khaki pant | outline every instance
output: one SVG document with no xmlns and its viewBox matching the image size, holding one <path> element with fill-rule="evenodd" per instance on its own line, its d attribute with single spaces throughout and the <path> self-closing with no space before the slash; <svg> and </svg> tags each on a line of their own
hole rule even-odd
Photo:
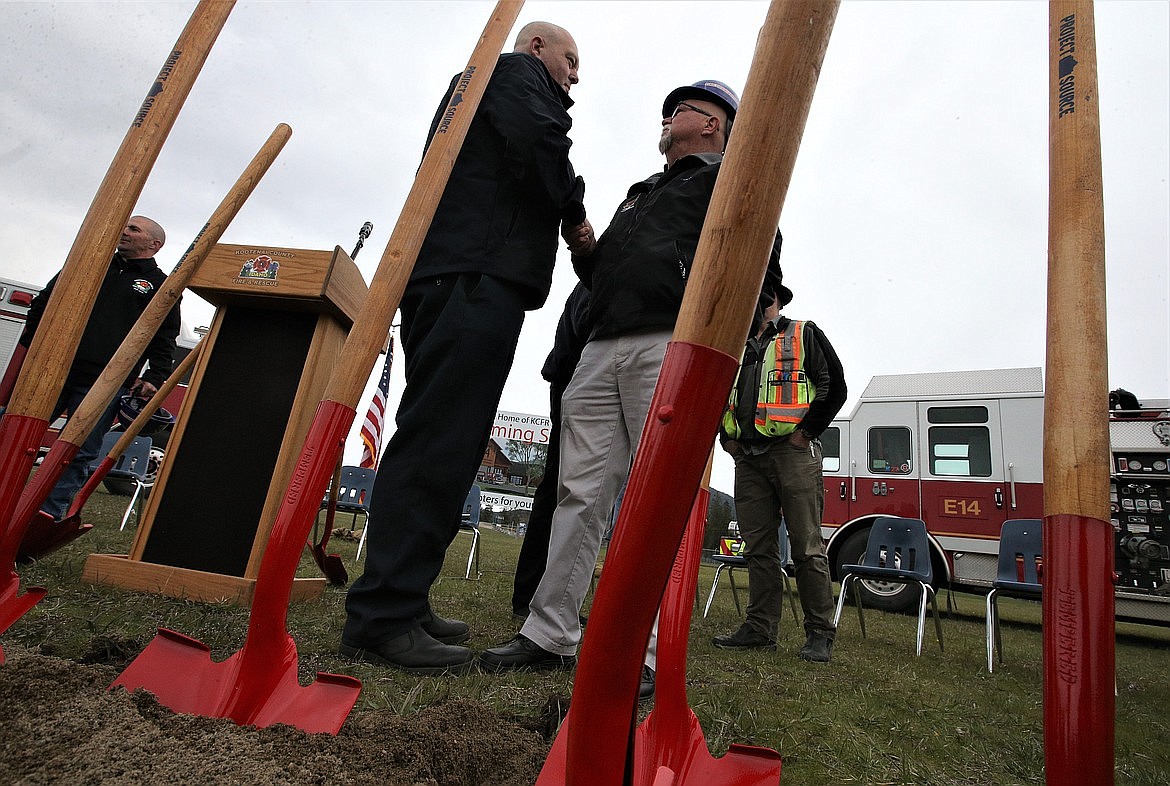
<svg viewBox="0 0 1170 786">
<path fill-rule="evenodd" d="M 740 444 L 732 454 L 735 464 L 735 502 L 739 528 L 745 543 L 750 587 L 746 621 L 752 628 L 774 640 L 781 615 L 783 585 L 778 534 L 781 514 L 786 522 L 806 633 L 818 633 L 833 638 L 835 605 L 827 557 L 822 540 L 821 525 L 824 502 L 821 447 L 818 440 L 805 448 L 798 448 L 785 437 L 769 440 L 766 450 L 758 455 L 749 455 Z"/>
<path fill-rule="evenodd" d="M 575 655 L 582 636 L 578 615 L 591 582 L 607 519 L 630 468 L 631 459 L 638 445 L 671 332 L 661 331 L 589 341 L 563 397 L 558 505 L 554 514 L 546 570 L 530 604 L 530 613 L 520 632 L 550 653 Z M 656 639 L 652 634 L 645 663 L 654 667 Z"/>
</svg>

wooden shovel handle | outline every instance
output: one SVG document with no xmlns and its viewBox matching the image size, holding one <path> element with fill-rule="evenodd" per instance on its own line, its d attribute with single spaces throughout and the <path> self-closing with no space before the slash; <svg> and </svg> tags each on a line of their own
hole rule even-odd
<svg viewBox="0 0 1170 786">
<path fill-rule="evenodd" d="M 143 407 L 130 425 L 108 453 L 108 457 L 115 460 L 122 455 L 177 385 L 187 374 L 193 366 L 203 347 L 203 338 L 181 362 L 158 390 Z"/>
<path fill-rule="evenodd" d="M 704 345 L 738 357 L 742 349 L 763 278 L 820 71 L 839 4 L 836 0 L 794 0 L 772 3 L 756 47 L 741 106 L 706 217 L 674 333 L 674 340 Z"/>
<path fill-rule="evenodd" d="M 138 319 L 62 431 L 61 439 L 79 445 L 93 429 L 145 350 L 164 320 L 178 302 L 188 282 L 234 218 L 291 136 L 291 128 L 282 122 L 275 129 L 235 183 Z"/>
<path fill-rule="evenodd" d="M 1103 189 L 1093 5 L 1089 2 L 1054 2 L 1050 4 L 1049 103 L 1049 202 L 1047 344 L 1044 413 L 1044 515 L 1081 515 L 1104 521 L 1110 520 L 1109 493 L 1110 452 L 1107 417 L 1108 389 Z"/>
<path fill-rule="evenodd" d="M 457 84 L 443 121 L 430 143 L 403 208 L 371 282 L 366 301 L 349 333 L 324 397 L 352 409 L 356 407 L 379 352 L 385 342 L 395 313 L 473 117 L 510 31 L 524 3 L 513 0 L 499 0 L 473 52 L 461 79 Z"/>
<path fill-rule="evenodd" d="M 133 120 L 93 200 L 60 273 L 25 361 L 31 372 L 20 375 L 7 412 L 49 420 L 118 241 L 162 147 L 216 39 L 234 5 L 234 0 L 201 0 L 180 35 Z"/>
</svg>

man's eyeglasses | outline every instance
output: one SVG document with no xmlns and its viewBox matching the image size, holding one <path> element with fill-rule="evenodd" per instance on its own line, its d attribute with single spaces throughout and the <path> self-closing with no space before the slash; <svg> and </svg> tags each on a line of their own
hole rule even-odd
<svg viewBox="0 0 1170 786">
<path fill-rule="evenodd" d="M 679 113 L 687 110 L 696 112 L 704 116 L 711 117 L 715 116 L 713 113 L 706 111 L 686 102 L 679 102 L 676 106 L 671 116 L 672 118 L 676 117 Z"/>
</svg>

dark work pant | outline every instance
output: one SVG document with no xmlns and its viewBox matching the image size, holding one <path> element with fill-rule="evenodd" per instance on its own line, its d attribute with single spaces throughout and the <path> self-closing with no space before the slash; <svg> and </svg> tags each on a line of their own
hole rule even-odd
<svg viewBox="0 0 1170 786">
<path fill-rule="evenodd" d="M 557 505 L 559 466 L 561 397 L 564 390 L 553 384 L 550 389 L 550 414 L 551 426 L 544 474 L 534 493 L 532 505 L 524 538 L 517 562 L 512 599 L 513 613 L 524 615 L 528 614 L 528 607 L 546 567 L 553 514 Z"/>
<path fill-rule="evenodd" d="M 119 406 L 121 397 L 126 393 L 126 389 L 120 389 L 108 406 L 69 464 L 64 469 L 55 485 L 41 505 L 41 510 L 59 520 L 65 516 L 75 496 L 89 478 L 89 466 L 100 452 L 105 434 L 109 431 Z M 54 413 L 54 418 L 68 411 L 71 415 L 89 392 L 90 386 L 71 384 L 67 382 L 60 395 Z"/>
<path fill-rule="evenodd" d="M 461 509 L 484 455 L 503 387 L 511 367 L 524 316 L 521 290 L 490 276 L 464 273 L 410 282 L 401 303 L 406 383 L 396 417 L 396 429 L 381 460 L 372 494 L 364 572 L 348 591 L 343 639 L 349 645 L 376 646 L 414 627 L 428 608 L 428 594 L 443 565 L 446 551 L 458 531 Z"/>
</svg>

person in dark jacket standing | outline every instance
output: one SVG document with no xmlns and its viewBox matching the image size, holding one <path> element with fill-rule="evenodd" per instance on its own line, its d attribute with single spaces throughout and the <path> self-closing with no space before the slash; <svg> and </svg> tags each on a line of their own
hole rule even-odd
<svg viewBox="0 0 1170 786">
<path fill-rule="evenodd" d="M 490 671 L 523 668 L 566 668 L 572 665 L 582 635 L 579 612 L 592 577 L 608 515 L 626 477 L 643 428 L 665 351 L 674 327 L 731 126 L 740 100 L 725 83 L 710 80 L 677 88 L 665 98 L 659 150 L 666 156 L 666 170 L 634 185 L 591 253 L 574 253 L 574 266 L 591 291 L 591 334 L 563 398 L 559 502 L 554 514 L 547 568 L 531 602 L 527 619 L 516 638 L 481 654 L 480 665 Z M 640 696 L 652 696 L 655 642 L 652 636 L 644 670 Z M 780 238 L 778 234 L 769 261 L 769 282 L 779 275 Z"/>
<path fill-rule="evenodd" d="M 545 571 L 553 516 L 557 504 L 562 396 L 570 381 L 588 336 L 589 290 L 579 281 L 568 298 L 556 329 L 553 346 L 542 368 L 542 376 L 550 385 L 550 435 L 547 449 L 544 474 L 533 495 L 532 505 L 515 572 L 512 600 L 512 615 L 519 620 L 527 617 L 529 604 Z"/>
<path fill-rule="evenodd" d="M 54 417 L 73 412 L 92 387 L 166 277 L 153 258 L 165 242 L 165 232 L 157 222 L 142 216 L 133 216 L 125 226 L 92 309 L 54 411 Z M 136 395 L 149 399 L 172 372 L 177 338 L 181 325 L 180 307 L 176 305 L 163 321 L 134 371 L 123 386 Z M 123 393 L 114 398 L 94 429 L 81 446 L 42 505 L 41 510 L 59 521 L 66 514 L 74 496 L 88 478 L 88 466 L 100 451 L 104 435 L 109 429 Z M 59 275 L 54 276 L 30 304 L 26 326 L 19 342 L 26 347 L 31 344 Z M 147 367 L 139 379 L 144 363 Z"/>
<path fill-rule="evenodd" d="M 585 218 L 582 181 L 569 162 L 570 88 L 578 82 L 578 53 L 573 37 L 563 28 L 537 21 L 521 29 L 513 52 L 501 55 L 459 154 L 400 304 L 406 381 L 396 418 L 397 427 L 380 464 L 372 494 L 365 571 L 348 592 L 340 652 L 350 657 L 421 674 L 465 671 L 475 660 L 469 648 L 460 645 L 471 636 L 467 624 L 434 614 L 427 596 L 459 527 L 461 507 L 484 454 L 501 393 L 512 363 L 525 311 L 541 307 L 549 293 L 560 228 L 571 249 L 587 248 L 594 242 Z M 430 129 L 433 138 L 459 75 L 455 76 Z"/>
<path fill-rule="evenodd" d="M 824 498 L 820 436 L 847 401 L 847 390 L 842 365 L 831 343 L 813 322 L 791 320 L 779 312 L 792 299 L 792 292 L 782 285 L 759 333 L 747 341 L 738 376 L 721 426 L 720 441 L 735 463 L 735 503 L 740 532 L 745 541 L 750 590 L 745 622 L 734 632 L 712 638 L 714 646 L 726 649 L 775 649 L 783 592 L 778 534 L 782 515 L 787 526 L 807 640 L 797 656 L 812 662 L 829 662 L 835 633 L 833 589 L 821 531 Z"/>
</svg>

